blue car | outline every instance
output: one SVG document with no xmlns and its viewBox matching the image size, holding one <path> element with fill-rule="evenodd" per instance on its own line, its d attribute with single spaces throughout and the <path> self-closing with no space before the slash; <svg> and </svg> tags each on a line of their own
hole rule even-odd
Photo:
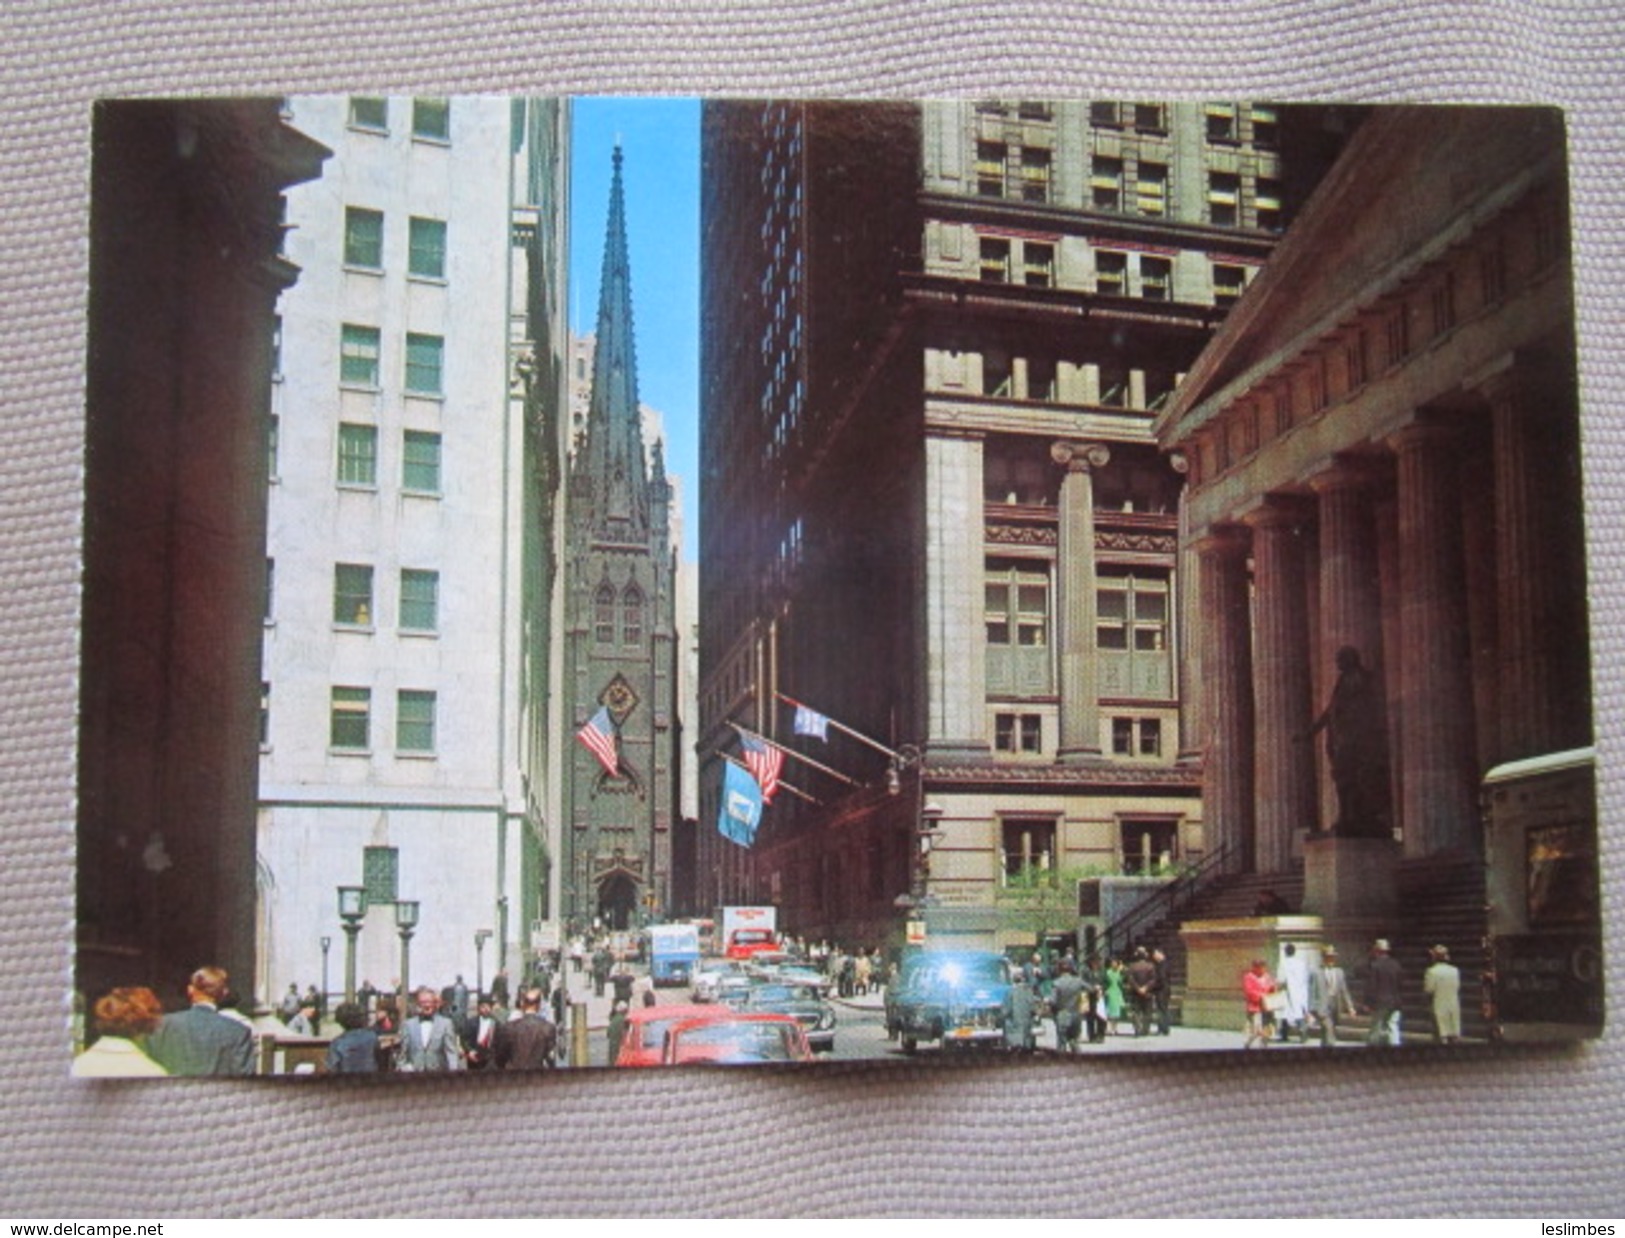
<svg viewBox="0 0 1625 1238">
<path fill-rule="evenodd" d="M 991 951 L 922 951 L 904 958 L 897 982 L 885 991 L 885 1019 L 888 1036 L 900 1039 L 903 1052 L 913 1054 L 921 1041 L 939 1041 L 944 1048 L 959 1046 L 1005 1047 L 1005 1003 L 1012 983 L 1008 961 L 1001 955 Z"/>
</svg>

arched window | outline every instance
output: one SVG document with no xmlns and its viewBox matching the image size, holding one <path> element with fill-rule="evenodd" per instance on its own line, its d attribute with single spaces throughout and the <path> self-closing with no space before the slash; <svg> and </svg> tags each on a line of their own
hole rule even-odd
<svg viewBox="0 0 1625 1238">
<path fill-rule="evenodd" d="M 614 639 L 614 624 L 615 594 L 613 589 L 606 581 L 596 591 L 594 603 L 594 638 L 598 644 L 612 644 Z"/>
<path fill-rule="evenodd" d="M 622 643 L 629 646 L 640 645 L 643 639 L 644 623 L 644 596 L 635 584 L 629 584 L 623 595 Z"/>
</svg>

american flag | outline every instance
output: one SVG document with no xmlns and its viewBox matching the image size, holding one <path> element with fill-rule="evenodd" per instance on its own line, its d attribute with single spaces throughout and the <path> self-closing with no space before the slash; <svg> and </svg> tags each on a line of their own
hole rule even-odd
<svg viewBox="0 0 1625 1238">
<path fill-rule="evenodd" d="M 752 735 L 741 734 L 740 738 L 746 767 L 760 786 L 764 804 L 771 802 L 779 783 L 779 778 L 785 758 L 781 750 Z"/>
<path fill-rule="evenodd" d="M 578 732 L 577 737 L 593 754 L 610 776 L 617 776 L 619 763 L 615 732 L 607 707 L 601 707 Z"/>
</svg>

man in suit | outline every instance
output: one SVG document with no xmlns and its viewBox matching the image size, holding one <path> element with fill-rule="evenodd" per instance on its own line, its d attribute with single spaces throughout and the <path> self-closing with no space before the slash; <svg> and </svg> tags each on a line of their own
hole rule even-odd
<svg viewBox="0 0 1625 1238">
<path fill-rule="evenodd" d="M 541 1014 L 543 996 L 540 989 L 532 988 L 521 993 L 518 1004 L 519 1014 L 513 1021 L 498 1026 L 494 1052 L 495 1066 L 499 1071 L 516 1071 L 547 1069 L 553 1066 L 557 1044 L 556 1026 Z"/>
<path fill-rule="evenodd" d="M 477 1012 L 466 1020 L 463 1026 L 462 1037 L 467 1056 L 467 1065 L 470 1071 L 487 1069 L 492 1063 L 498 1025 L 490 996 L 481 995 L 478 1001 Z"/>
<path fill-rule="evenodd" d="M 432 988 L 425 986 L 415 991 L 417 1014 L 406 1020 L 400 1030 L 396 1066 L 397 1071 L 439 1073 L 465 1070 L 464 1053 L 454 1024 L 451 1019 L 439 1013 L 441 1003 L 439 997 Z"/>
<path fill-rule="evenodd" d="M 245 1076 L 254 1074 L 253 1034 L 248 1026 L 219 1014 L 218 1004 L 228 989 L 228 974 L 220 967 L 204 966 L 193 973 L 188 984 L 189 1010 L 166 1015 L 147 1043 L 147 1053 L 173 1076 Z"/>
</svg>

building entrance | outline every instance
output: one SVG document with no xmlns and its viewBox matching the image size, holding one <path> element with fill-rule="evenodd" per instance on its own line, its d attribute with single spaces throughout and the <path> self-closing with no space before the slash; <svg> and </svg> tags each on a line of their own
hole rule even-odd
<svg viewBox="0 0 1625 1238">
<path fill-rule="evenodd" d="M 632 927 L 632 915 L 638 904 L 637 883 L 624 872 L 617 872 L 601 881 L 598 888 L 598 916 L 601 923 L 611 931 L 624 931 Z"/>
</svg>

